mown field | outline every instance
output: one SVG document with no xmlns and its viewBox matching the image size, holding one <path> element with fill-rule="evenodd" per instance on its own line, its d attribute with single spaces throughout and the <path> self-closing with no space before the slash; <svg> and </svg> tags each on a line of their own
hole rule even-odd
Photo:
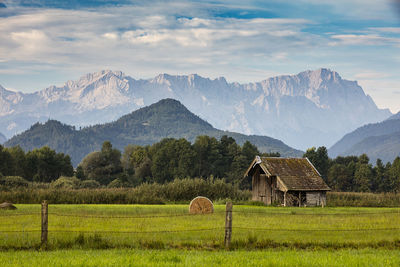
<svg viewBox="0 0 400 267">
<path fill-rule="evenodd" d="M 223 248 L 225 211 L 225 205 L 215 205 L 215 213 L 206 215 L 188 215 L 188 205 L 53 205 L 49 204 L 49 238 L 48 249 L 108 249 L 112 248 L 159 249 L 180 249 L 219 250 Z M 264 249 L 269 248 L 310 249 L 350 249 L 373 248 L 396 249 L 400 248 L 400 208 L 355 208 L 351 207 L 301 208 L 293 208 L 234 205 L 233 222 L 232 249 Z M 0 250 L 40 248 L 40 205 L 20 204 L 15 211 L 0 211 Z"/>
</svg>

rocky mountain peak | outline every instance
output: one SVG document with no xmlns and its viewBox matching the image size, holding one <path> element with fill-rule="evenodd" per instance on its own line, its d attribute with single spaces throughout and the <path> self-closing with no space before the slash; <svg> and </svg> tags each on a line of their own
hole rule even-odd
<svg viewBox="0 0 400 267">
<path fill-rule="evenodd" d="M 165 98 L 175 98 L 195 113 L 212 124 L 222 129 L 247 133 L 273 136 L 301 149 L 306 149 L 311 146 L 330 145 L 348 131 L 366 123 L 379 121 L 385 119 L 391 115 L 388 110 L 380 110 L 356 82 L 342 79 L 338 73 L 330 69 L 323 68 L 305 71 L 295 75 L 288 75 L 273 77 L 260 82 L 244 84 L 227 82 L 223 77 L 212 79 L 202 77 L 196 74 L 178 75 L 160 74 L 152 79 L 134 80 L 120 71 L 105 70 L 88 74 L 75 81 L 69 81 L 62 87 L 53 86 L 32 94 L 12 93 L 21 97 L 6 100 L 1 94 L 5 89 L 0 88 L 0 131 L 9 136 L 19 131 L 27 129 L 32 123 L 50 116 L 63 122 L 80 126 L 111 121 L 127 113 Z"/>
</svg>

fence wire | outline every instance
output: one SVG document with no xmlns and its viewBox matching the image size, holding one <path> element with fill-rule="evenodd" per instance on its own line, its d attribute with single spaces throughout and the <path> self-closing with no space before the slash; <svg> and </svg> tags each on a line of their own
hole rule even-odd
<svg viewBox="0 0 400 267">
<path fill-rule="evenodd" d="M 0 217 L 6 217 L 21 216 L 27 216 L 38 215 L 39 217 L 40 213 L 40 212 L 36 213 L 16 213 L 4 214 L 0 214 Z"/>
<path fill-rule="evenodd" d="M 393 214 L 400 215 L 400 210 L 398 211 L 378 212 L 369 212 L 349 213 L 301 213 L 295 212 L 291 213 L 287 213 L 271 212 L 272 213 L 265 212 L 259 211 L 261 212 L 254 211 L 256 212 L 248 211 L 237 211 L 233 210 L 232 213 L 242 214 L 249 215 L 247 214 L 276 215 L 288 215 L 293 216 L 297 215 L 304 216 L 302 215 L 309 216 L 331 216 L 329 215 L 336 216 L 345 216 L 349 215 L 353 216 L 362 215 L 372 215 L 389 214 Z"/>
<path fill-rule="evenodd" d="M 263 228 L 249 227 L 233 224 L 233 230 L 264 231 L 300 232 L 352 232 L 375 231 L 399 231 L 400 227 L 380 228 L 365 228 L 343 229 L 334 229 L 330 228 L 320 229 L 303 229 L 281 228 Z M 251 214 L 270 216 L 268 215 L 287 216 L 355 216 L 378 215 L 387 214 L 400 215 L 400 211 L 367 212 L 347 213 L 309 213 L 289 212 L 285 213 L 279 212 L 250 211 L 232 210 L 233 213 L 246 216 Z M 126 215 L 109 216 L 105 215 L 75 214 L 70 214 L 55 212 L 49 212 L 48 215 L 53 216 L 79 218 L 119 219 L 143 219 L 183 217 L 191 217 L 202 216 L 198 214 L 182 213 L 154 215 L 150 214 L 130 216 Z M 191 229 L 169 230 L 145 231 L 112 231 L 102 230 L 98 231 L 94 230 L 90 231 L 80 230 L 48 230 L 47 233 L 86 233 L 109 234 L 156 234 L 169 233 L 192 232 L 212 231 L 225 229 L 225 227 L 212 227 L 210 228 L 197 228 Z M 40 212 L 35 213 L 6 213 L 0 214 L 0 217 L 32 216 L 33 215 L 40 216 Z M 38 233 L 42 230 L 0 230 L 0 233 Z M 221 214 L 225 214 L 227 211 L 215 211 L 206 215 Z"/>
<path fill-rule="evenodd" d="M 223 227 L 215 227 L 211 228 L 207 228 L 191 229 L 173 230 L 153 231 L 106 231 L 102 230 L 100 231 L 92 230 L 94 231 L 78 230 L 49 230 L 46 232 L 51 233 L 91 233 L 96 234 L 94 233 L 105 234 L 148 234 L 169 233 L 190 232 L 197 232 L 206 231 L 221 230 L 226 229 Z M 9 230 L 5 231 L 0 231 L 0 233 L 22 233 L 41 232 L 41 230 Z"/>
<path fill-rule="evenodd" d="M 97 218 L 118 219 L 122 219 L 120 218 L 127 219 L 139 219 L 144 218 L 142 219 L 151 218 L 155 218 L 184 217 L 195 217 L 201 215 L 211 215 L 214 213 L 202 214 L 188 214 L 190 213 L 184 214 L 179 214 L 159 215 L 154 215 L 134 216 L 115 216 L 95 215 L 90 215 L 72 214 L 52 213 L 47 213 L 50 215 L 66 217 L 87 218 Z M 214 212 L 217 213 L 223 213 L 221 212 Z"/>
<path fill-rule="evenodd" d="M 258 228 L 248 227 L 237 226 L 233 227 L 233 230 L 238 229 L 244 230 L 263 231 L 277 231 L 298 232 L 331 232 L 329 231 L 336 232 L 348 232 L 369 231 L 387 231 L 400 230 L 400 228 L 368 228 L 348 229 L 303 229 L 273 228 Z"/>
</svg>

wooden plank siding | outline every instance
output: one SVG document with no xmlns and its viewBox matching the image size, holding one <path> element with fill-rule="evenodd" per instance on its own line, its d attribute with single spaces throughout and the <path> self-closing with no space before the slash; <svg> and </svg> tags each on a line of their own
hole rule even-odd
<svg viewBox="0 0 400 267">
<path fill-rule="evenodd" d="M 326 206 L 326 191 L 330 190 L 318 172 L 307 158 L 262 158 L 256 157 L 246 172 L 244 176 L 252 176 L 252 200 L 262 202 L 267 205 L 275 204 L 287 206 Z"/>
</svg>

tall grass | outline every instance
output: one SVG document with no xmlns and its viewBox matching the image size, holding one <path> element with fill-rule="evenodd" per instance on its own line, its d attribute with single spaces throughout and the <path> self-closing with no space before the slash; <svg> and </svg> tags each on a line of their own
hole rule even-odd
<svg viewBox="0 0 400 267">
<path fill-rule="evenodd" d="M 30 204 L 39 203 L 45 199 L 50 203 L 55 204 L 162 204 L 168 202 L 178 202 L 189 201 L 198 195 L 205 196 L 213 200 L 224 199 L 230 199 L 238 201 L 244 201 L 249 199 L 250 195 L 250 191 L 243 191 L 236 187 L 221 180 L 210 181 L 201 179 L 177 179 L 172 182 L 165 184 L 143 184 L 134 188 L 111 188 L 89 189 L 54 188 L 55 187 L 45 188 L 20 188 L 4 191 L 0 191 L 0 202 L 6 201 L 10 201 L 17 204 Z"/>
<path fill-rule="evenodd" d="M 218 203 L 225 203 L 226 198 L 232 200 L 237 204 L 264 205 L 260 202 L 250 202 L 251 192 L 246 190 L 240 190 L 237 186 L 227 183 L 219 179 L 213 180 L 206 180 L 197 178 L 193 179 L 186 179 L 177 179 L 172 182 L 164 184 L 143 184 L 134 188 L 87 188 L 75 189 L 72 187 L 63 187 L 51 186 L 48 184 L 32 184 L 27 187 L 18 187 L 14 188 L 6 187 L 0 187 L 0 202 L 9 201 L 18 204 L 32 204 L 39 203 L 45 199 L 54 204 L 152 204 L 175 203 L 181 203 L 189 201 L 198 196 L 205 196 Z M 327 192 L 327 205 L 333 207 L 344 207 L 348 206 L 357 207 L 400 207 L 400 194 L 388 193 L 367 193 L 345 192 Z"/>
<path fill-rule="evenodd" d="M 328 192 L 327 197 L 327 205 L 331 206 L 342 207 L 348 206 L 357 207 L 400 207 L 400 194 L 388 193 L 368 193 L 346 192 Z"/>
</svg>

